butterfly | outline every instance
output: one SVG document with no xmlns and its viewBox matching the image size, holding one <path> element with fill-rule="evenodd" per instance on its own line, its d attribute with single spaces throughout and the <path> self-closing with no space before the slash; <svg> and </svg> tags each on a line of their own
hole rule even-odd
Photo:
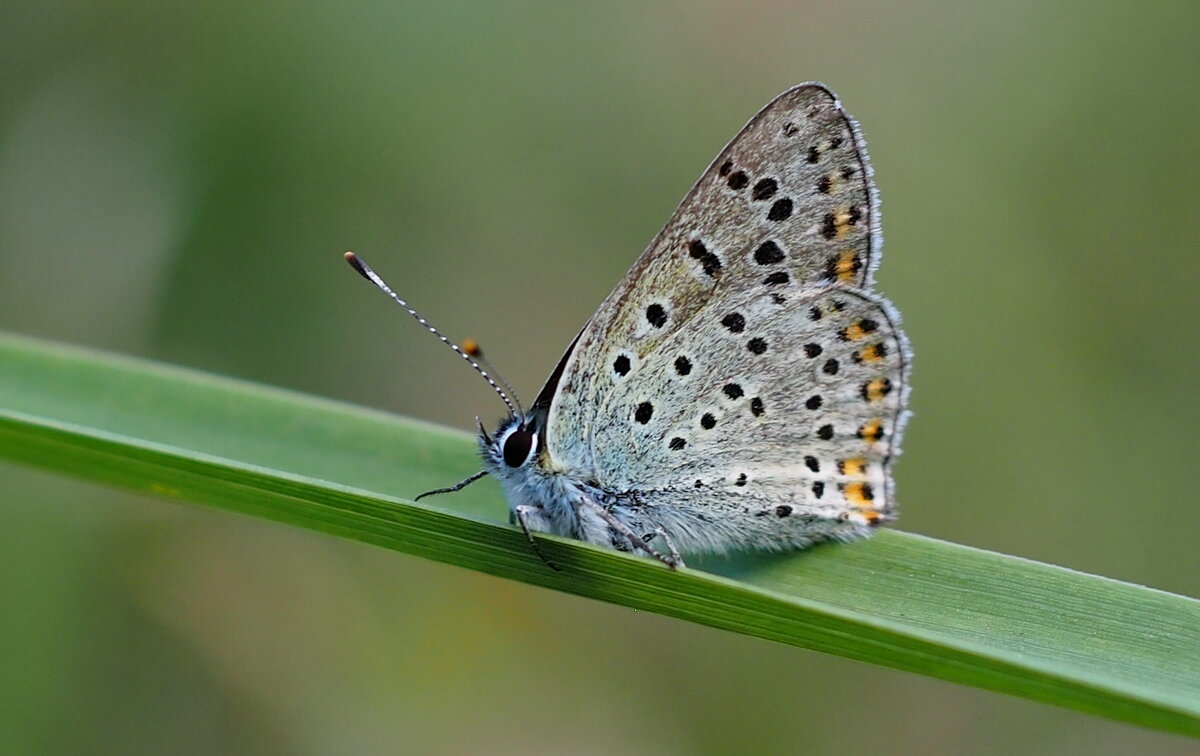
<svg viewBox="0 0 1200 756">
<path fill-rule="evenodd" d="M 911 353 L 896 310 L 873 290 L 872 276 L 881 256 L 880 218 L 872 171 L 859 128 L 825 85 L 808 83 L 791 88 L 763 107 L 718 155 L 637 261 L 572 342 L 528 411 L 513 403 L 474 349 L 451 343 L 403 301 L 362 260 L 347 252 L 347 260 L 474 366 L 509 405 L 510 413 L 491 434 L 478 426 L 484 470 L 438 493 L 455 491 L 488 474 L 500 480 L 509 500 L 511 522 L 521 527 L 537 550 L 533 532 L 549 533 L 650 556 L 674 568 L 683 565 L 681 553 L 801 549 L 819 541 L 859 539 L 897 515 L 892 471 L 905 423 Z"/>
</svg>

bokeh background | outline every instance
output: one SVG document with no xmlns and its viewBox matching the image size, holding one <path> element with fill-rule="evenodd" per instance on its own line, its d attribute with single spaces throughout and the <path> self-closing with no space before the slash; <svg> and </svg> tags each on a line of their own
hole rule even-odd
<svg viewBox="0 0 1200 756">
<path fill-rule="evenodd" d="M 1200 513 L 1195 494 L 1200 256 L 1200 6 L 1195 3 L 719 2 L 632 4 L 490 3 L 0 0 L 0 328 L 197 367 L 469 428 L 502 408 L 471 371 L 383 301 L 339 260 L 343 249 L 358 250 L 451 336 L 478 338 L 524 396 L 532 397 L 562 350 L 723 144 L 760 106 L 789 85 L 814 78 L 832 85 L 865 128 L 882 193 L 886 249 L 878 287 L 901 308 L 916 352 L 912 421 L 899 473 L 904 529 L 1200 596 Z M 1194 742 L 1053 708 L 544 591 L 280 525 L 132 495 L 0 462 L 0 712 L 0 751 L 7 753 L 977 753 L 1194 753 Z"/>
</svg>

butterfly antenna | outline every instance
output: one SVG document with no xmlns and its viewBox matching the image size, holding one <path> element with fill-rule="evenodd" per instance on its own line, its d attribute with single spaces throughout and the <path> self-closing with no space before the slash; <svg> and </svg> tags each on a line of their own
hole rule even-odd
<svg viewBox="0 0 1200 756">
<path fill-rule="evenodd" d="M 352 252 L 344 253 L 344 259 L 361 275 L 390 297 L 403 308 L 421 325 L 470 364 L 498 394 L 513 414 L 523 418 L 523 411 L 519 412 L 506 392 L 477 360 L 446 337 L 392 290 L 368 265 Z"/>
<path fill-rule="evenodd" d="M 524 417 L 525 413 L 523 406 L 516 392 L 512 390 L 511 386 L 487 359 L 478 343 L 473 339 L 467 338 L 461 345 L 462 350 L 469 356 L 477 361 L 508 393 L 516 404 L 519 411 L 519 416 Z"/>
</svg>

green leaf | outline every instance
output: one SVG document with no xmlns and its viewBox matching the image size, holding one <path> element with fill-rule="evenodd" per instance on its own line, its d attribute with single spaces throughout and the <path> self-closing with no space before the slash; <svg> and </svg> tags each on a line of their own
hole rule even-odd
<svg viewBox="0 0 1200 756">
<path fill-rule="evenodd" d="M 0 455 L 80 477 L 281 521 L 521 581 L 830 653 L 1039 700 L 1164 730 L 1200 736 L 1200 602 L 1172 594 L 896 531 L 884 531 L 870 541 L 785 555 L 710 560 L 673 573 L 659 563 L 564 539 L 543 537 L 544 552 L 564 569 L 555 573 L 538 560 L 519 531 L 500 522 L 507 510 L 495 488 L 482 483 L 425 507 L 403 498 L 460 479 L 477 469 L 471 437 L 464 434 L 347 405 L 200 373 L 0 334 Z"/>
</svg>

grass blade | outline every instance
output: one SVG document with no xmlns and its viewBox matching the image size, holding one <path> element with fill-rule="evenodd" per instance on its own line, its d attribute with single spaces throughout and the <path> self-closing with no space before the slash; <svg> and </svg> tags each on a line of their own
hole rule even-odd
<svg viewBox="0 0 1200 756">
<path fill-rule="evenodd" d="M 544 539 L 546 552 L 564 571 L 552 573 L 532 553 L 519 531 L 499 523 L 507 512 L 494 487 L 479 485 L 437 502 L 448 509 L 412 504 L 403 498 L 463 477 L 477 468 L 468 435 L 330 401 L 190 371 L 0 334 L 0 455 L 75 476 L 285 522 L 521 581 L 830 653 L 1039 700 L 1164 730 L 1200 736 L 1200 602 L 1173 594 L 895 531 L 887 531 L 868 542 L 781 556 L 712 560 L 675 574 L 654 562 L 562 539 Z"/>
</svg>

